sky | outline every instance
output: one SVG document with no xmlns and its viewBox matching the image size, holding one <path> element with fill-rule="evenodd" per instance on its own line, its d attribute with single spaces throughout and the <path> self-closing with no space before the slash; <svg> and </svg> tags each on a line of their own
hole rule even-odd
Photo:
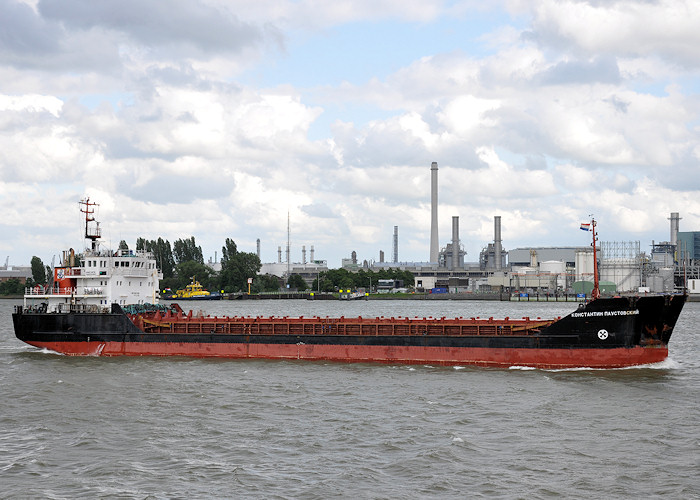
<svg viewBox="0 0 700 500">
<path fill-rule="evenodd" d="M 301 262 L 303 245 L 334 269 L 355 250 L 359 261 L 391 261 L 394 226 L 398 226 L 400 262 L 424 262 L 430 259 L 430 162 L 439 163 L 439 246 L 450 242 L 452 216 L 459 216 L 460 240 L 471 263 L 493 238 L 494 216 L 501 215 L 503 248 L 589 245 L 591 236 L 578 228 L 594 215 L 602 241 L 638 241 L 648 253 L 652 241 L 669 241 L 670 212 L 680 212 L 680 231 L 700 230 L 700 1 L 504 0 L 498 1 L 364 0 L 331 2 L 315 0 L 169 0 L 0 0 L 0 262 L 26 266 L 34 255 L 48 263 L 64 249 L 84 247 L 79 200 L 87 196 L 97 204 L 104 244 L 113 249 L 124 239 L 133 249 L 137 238 L 174 240 L 194 236 L 206 259 L 219 256 L 226 237 L 234 240 L 241 251 L 254 252 L 259 237 L 262 262 L 276 262 L 278 247 L 286 248 L 288 219 L 292 262 Z"/>
</svg>

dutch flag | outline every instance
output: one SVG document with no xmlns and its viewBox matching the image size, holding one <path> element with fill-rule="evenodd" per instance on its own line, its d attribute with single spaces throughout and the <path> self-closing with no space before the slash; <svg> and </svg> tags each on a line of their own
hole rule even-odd
<svg viewBox="0 0 700 500">
<path fill-rule="evenodd" d="M 585 231 L 589 231 L 591 230 L 590 228 L 591 224 L 589 223 L 581 223 L 580 228 L 580 229 Z"/>
</svg>

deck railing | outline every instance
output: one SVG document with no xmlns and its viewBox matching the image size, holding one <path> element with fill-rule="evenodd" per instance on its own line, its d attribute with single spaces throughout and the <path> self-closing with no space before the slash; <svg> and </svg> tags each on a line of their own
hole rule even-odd
<svg viewBox="0 0 700 500">
<path fill-rule="evenodd" d="M 81 287 L 80 289 L 76 287 L 64 287 L 60 288 L 56 287 L 45 287 L 37 286 L 25 288 L 25 296 L 55 296 L 88 295 L 102 295 L 105 293 L 103 288 L 95 287 Z"/>
<path fill-rule="evenodd" d="M 148 333 L 201 334 L 276 335 L 355 335 L 369 336 L 390 335 L 428 336 L 432 335 L 451 336 L 492 335 L 509 335 L 518 336 L 533 335 L 541 329 L 550 325 L 554 320 L 523 318 L 518 320 L 507 318 L 503 319 L 485 318 L 383 318 L 359 318 L 281 317 L 224 317 L 196 316 L 158 312 L 154 314 L 135 314 L 129 316 L 134 323 Z"/>
</svg>

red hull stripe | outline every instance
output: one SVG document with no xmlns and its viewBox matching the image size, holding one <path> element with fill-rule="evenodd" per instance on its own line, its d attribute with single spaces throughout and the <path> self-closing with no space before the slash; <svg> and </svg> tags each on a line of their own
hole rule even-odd
<svg viewBox="0 0 700 500">
<path fill-rule="evenodd" d="M 470 365 L 501 367 L 524 366 L 552 369 L 580 367 L 603 368 L 614 368 L 654 363 L 662 361 L 668 356 L 667 347 L 643 347 L 600 349 L 467 348 L 399 346 L 373 346 L 285 344 L 202 343 L 84 342 L 28 342 L 35 346 L 69 355 L 136 356 L 184 356 L 201 357 L 321 360 L 352 362 L 377 362 L 395 364 Z"/>
</svg>

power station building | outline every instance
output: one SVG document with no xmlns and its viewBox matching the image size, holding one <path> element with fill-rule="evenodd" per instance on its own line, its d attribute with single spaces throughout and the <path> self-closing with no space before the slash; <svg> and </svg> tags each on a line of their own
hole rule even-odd
<svg viewBox="0 0 700 500">
<path fill-rule="evenodd" d="M 693 266 L 700 264 L 700 231 L 695 231 L 691 232 L 678 232 L 677 237 L 676 260 L 679 262 L 686 262 L 688 265 Z"/>
<path fill-rule="evenodd" d="M 430 168 L 430 199 L 431 214 L 428 262 L 399 262 L 398 226 L 393 227 L 391 262 L 384 262 L 384 251 L 380 252 L 380 261 L 359 261 L 354 250 L 351 257 L 342 261 L 342 267 L 353 272 L 362 269 L 374 271 L 391 268 L 409 271 L 414 275 L 414 287 L 419 290 L 442 289 L 452 292 L 499 292 L 590 293 L 594 279 L 594 253 L 591 245 L 581 246 L 524 247 L 507 250 L 503 248 L 501 225 L 501 216 L 494 216 L 493 240 L 482 249 L 476 262 L 466 262 L 466 253 L 460 240 L 458 215 L 451 218 L 451 240 L 441 247 L 438 238 L 438 163 L 432 162 Z M 652 242 L 650 254 L 642 252 L 639 241 L 623 242 L 597 242 L 599 279 L 603 290 L 614 292 L 668 292 L 684 283 L 685 277 L 696 280 L 700 294 L 700 232 L 679 232 L 679 214 L 675 212 L 670 215 L 670 241 Z M 282 262 L 282 248 L 278 249 L 278 264 L 263 264 L 262 271 L 279 276 L 299 274 L 310 282 L 328 268 L 326 262 L 314 260 L 311 246 L 311 262 L 307 263 L 305 249 L 302 250 L 302 263 L 289 262 L 289 242 L 286 262 Z"/>
</svg>

